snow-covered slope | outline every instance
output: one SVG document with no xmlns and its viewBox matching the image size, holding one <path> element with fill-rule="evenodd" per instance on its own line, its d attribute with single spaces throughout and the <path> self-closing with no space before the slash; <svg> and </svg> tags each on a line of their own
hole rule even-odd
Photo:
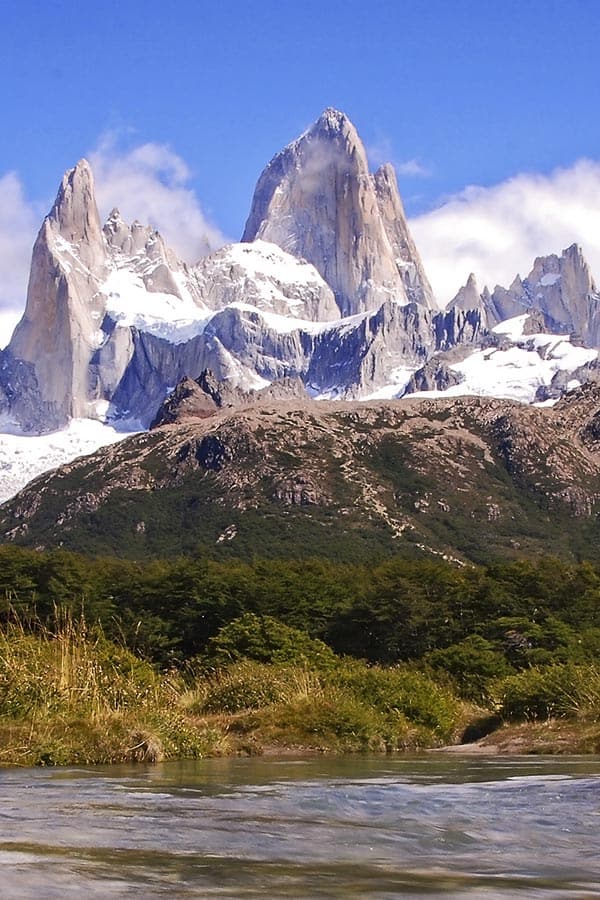
<svg viewBox="0 0 600 900">
<path fill-rule="evenodd" d="M 434 389 L 409 392 L 411 397 L 431 397 L 484 396 L 513 400 L 524 403 L 546 402 L 558 378 L 563 389 L 570 390 L 579 386 L 586 375 L 586 368 L 598 360 L 598 350 L 575 345 L 569 336 L 544 332 L 532 333 L 528 331 L 529 314 L 522 314 L 499 324 L 491 330 L 496 339 L 490 346 L 470 350 L 460 361 L 446 364 L 447 369 L 456 375 L 456 382 L 444 390 Z M 411 379 L 419 370 L 414 367 L 397 369 L 389 383 L 363 400 L 400 398 L 405 395 Z"/>
<path fill-rule="evenodd" d="M 568 391 L 581 384 L 576 374 L 580 369 L 598 358 L 598 351 L 574 345 L 568 336 L 545 333 L 523 334 L 528 315 L 521 315 L 498 325 L 493 330 L 494 334 L 502 335 L 507 339 L 498 346 L 479 350 L 469 355 L 465 360 L 449 367 L 464 379 L 460 384 L 450 387 L 444 392 L 435 392 L 447 396 L 475 395 L 510 399 L 525 403 L 532 403 L 539 399 L 542 388 L 549 388 L 558 372 L 573 376 L 567 379 L 566 384 Z"/>
<path fill-rule="evenodd" d="M 0 504 L 13 496 L 30 481 L 39 475 L 80 457 L 91 453 L 100 447 L 122 440 L 127 435 L 107 425 L 89 419 L 79 420 L 73 419 L 65 429 L 53 433 L 36 436 L 26 436 L 0 433 Z"/>
</svg>

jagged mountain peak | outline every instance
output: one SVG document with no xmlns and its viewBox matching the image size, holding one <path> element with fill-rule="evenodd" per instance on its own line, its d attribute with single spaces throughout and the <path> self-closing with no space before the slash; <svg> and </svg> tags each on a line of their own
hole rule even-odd
<svg viewBox="0 0 600 900">
<path fill-rule="evenodd" d="M 309 128 L 274 157 L 259 178 L 242 243 L 227 245 L 190 267 L 176 257 L 153 226 L 124 220 L 115 206 L 101 228 L 95 199 L 93 171 L 85 158 L 64 174 L 55 202 L 39 234 L 34 252 L 26 312 L 10 344 L 13 362 L 0 377 L 0 413 L 4 388 L 18 365 L 30 375 L 31 387 L 21 408 L 40 412 L 33 428 L 64 424 L 72 417 L 130 417 L 145 426 L 167 394 L 187 373 L 194 379 L 203 368 L 212 368 L 218 377 L 246 390 L 297 378 L 314 397 L 398 396 L 416 368 L 423 368 L 438 353 L 448 354 L 420 377 L 418 388 L 458 386 L 453 366 L 462 365 L 470 350 L 510 345 L 510 338 L 487 333 L 501 320 L 528 314 L 530 324 L 519 331 L 519 351 L 524 350 L 526 328 L 563 334 L 577 333 L 587 348 L 600 347 L 600 303 L 580 248 L 575 243 L 561 254 L 539 257 L 529 277 L 517 277 L 509 289 L 479 290 L 472 274 L 446 312 L 439 311 L 407 224 L 393 166 L 389 162 L 370 174 L 366 151 L 348 115 L 329 106 Z M 575 370 L 553 359 L 544 351 L 565 382 Z M 12 386 L 3 408 L 16 409 Z M 544 385 L 552 375 L 548 365 L 543 373 Z M 458 346 L 461 358 L 450 356 Z"/>
<path fill-rule="evenodd" d="M 526 313 L 541 313 L 544 330 L 560 334 L 575 334 L 587 347 L 598 347 L 600 343 L 600 299 L 580 245 L 572 244 L 560 253 L 537 257 L 529 274 L 524 279 L 517 275 L 508 289 L 497 285 L 492 293 L 482 295 L 482 303 L 490 326 Z"/>
<path fill-rule="evenodd" d="M 290 146 L 306 150 L 317 142 L 335 147 L 340 157 L 337 163 L 355 164 L 361 169 L 368 170 L 366 151 L 355 126 L 346 114 L 329 106 L 314 123 L 295 141 Z"/>
<path fill-rule="evenodd" d="M 328 106 L 324 110 L 316 121 L 315 125 L 325 127 L 331 130 L 342 130 L 349 126 L 354 128 L 349 118 L 345 113 L 334 107 Z"/>
<path fill-rule="evenodd" d="M 401 304 L 412 302 L 433 305 L 432 291 L 408 229 L 393 170 L 389 165 L 370 176 L 366 151 L 354 126 L 345 114 L 330 108 L 300 136 L 274 157 L 259 178 L 242 240 L 247 243 L 260 239 L 274 243 L 293 255 L 311 262 L 333 291 L 342 317 L 373 310 L 389 299 Z"/>
<path fill-rule="evenodd" d="M 397 179 L 394 167 L 390 162 L 383 163 L 375 172 L 374 175 L 375 180 L 379 183 L 387 182 L 393 184 L 397 188 Z"/>
<path fill-rule="evenodd" d="M 449 305 L 448 309 L 469 310 L 473 310 L 478 308 L 481 303 L 481 298 L 475 274 L 471 272 L 466 282 L 459 290 Z"/>
<path fill-rule="evenodd" d="M 73 168 L 68 170 L 64 175 L 54 203 L 48 217 L 51 222 L 56 224 L 58 232 L 70 243 L 85 243 L 96 242 L 101 234 L 101 225 L 96 200 L 94 178 L 91 166 L 86 159 L 81 159 Z"/>
<path fill-rule="evenodd" d="M 560 255 L 554 254 L 536 258 L 533 268 L 527 280 L 531 284 L 536 284 L 536 279 L 543 280 L 546 275 L 546 286 L 557 283 L 560 277 L 565 277 L 577 280 L 577 286 L 580 291 L 595 292 L 596 288 L 587 262 L 584 256 L 582 248 L 579 244 L 575 243 L 562 251 Z M 555 281 L 551 280 L 553 276 L 557 276 Z"/>
</svg>

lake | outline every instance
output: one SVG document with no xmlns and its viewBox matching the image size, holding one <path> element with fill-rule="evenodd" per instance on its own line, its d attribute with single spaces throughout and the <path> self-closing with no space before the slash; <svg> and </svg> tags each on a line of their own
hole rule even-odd
<svg viewBox="0 0 600 900">
<path fill-rule="evenodd" d="M 10 898 L 124 897 L 291 898 L 393 898 L 398 897 L 571 898 L 600 897 L 600 757 L 488 757 L 435 753 L 418 756 L 216 759 L 133 767 L 0 770 L 0 896 Z"/>
</svg>

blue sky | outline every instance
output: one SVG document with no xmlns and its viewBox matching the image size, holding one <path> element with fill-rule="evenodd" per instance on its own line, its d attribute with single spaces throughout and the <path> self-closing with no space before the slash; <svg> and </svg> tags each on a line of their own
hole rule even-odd
<svg viewBox="0 0 600 900">
<path fill-rule="evenodd" d="M 44 3 L 3 1 L 0 74 L 3 125 L 0 157 L 0 306 L 18 305 L 17 234 L 23 244 L 48 208 L 64 170 L 86 154 L 103 172 L 102 202 L 123 206 L 117 187 L 126 194 L 128 160 L 141 147 L 150 148 L 140 164 L 152 182 L 138 183 L 139 214 L 158 219 L 151 202 L 152 187 L 174 191 L 179 199 L 179 220 L 186 219 L 184 197 L 228 239 L 240 236 L 258 174 L 274 153 L 301 132 L 328 104 L 343 109 L 355 122 L 375 165 L 389 158 L 396 164 L 406 209 L 422 225 L 440 222 L 425 215 L 458 195 L 463 207 L 474 199 L 461 194 L 469 184 L 493 190 L 475 199 L 488 209 L 498 186 L 517 176 L 553 187 L 557 168 L 569 170 L 580 160 L 600 161 L 599 67 L 600 5 L 596 0 L 428 0 L 361 0 L 324 0 L 240 2 L 106 0 L 101 4 L 56 0 Z M 576 176 L 579 189 L 592 200 L 600 176 L 594 167 Z M 158 224 L 173 238 L 165 193 Z M 125 197 L 126 212 L 131 214 L 136 196 Z M 18 223 L 3 243 L 13 212 Z M 563 186 L 563 197 L 574 193 L 570 182 Z M 180 248 L 190 253 L 190 234 Z"/>
</svg>

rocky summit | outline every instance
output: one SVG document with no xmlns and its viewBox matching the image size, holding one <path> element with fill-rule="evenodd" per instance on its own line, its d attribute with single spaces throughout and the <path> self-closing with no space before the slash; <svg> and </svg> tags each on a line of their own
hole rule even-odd
<svg viewBox="0 0 600 900">
<path fill-rule="evenodd" d="M 374 175 L 370 174 L 365 150 L 354 126 L 344 114 L 328 108 L 305 133 L 274 157 L 259 178 L 242 241 L 266 240 L 276 244 L 293 255 L 310 261 L 333 290 L 341 316 L 352 315 L 374 309 L 390 298 L 401 303 L 415 302 L 430 307 L 435 306 L 432 292 L 417 251 L 409 232 L 392 166 L 383 166 Z"/>
</svg>

